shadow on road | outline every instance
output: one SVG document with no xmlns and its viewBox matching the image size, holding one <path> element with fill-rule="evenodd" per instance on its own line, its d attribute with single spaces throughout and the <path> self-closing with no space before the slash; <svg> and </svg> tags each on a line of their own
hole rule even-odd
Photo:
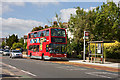
<svg viewBox="0 0 120 80">
<path fill-rule="evenodd" d="M 11 78 L 10 77 L 14 78 L 15 77 L 22 77 L 20 76 L 15 76 L 7 74 L 2 74 L 2 78 L 7 78 L 5 77 L 9 78 L 7 77 Z"/>
</svg>

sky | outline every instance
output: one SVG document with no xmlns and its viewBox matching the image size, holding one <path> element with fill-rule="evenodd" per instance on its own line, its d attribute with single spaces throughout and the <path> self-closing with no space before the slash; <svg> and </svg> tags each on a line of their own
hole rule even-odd
<svg viewBox="0 0 120 80">
<path fill-rule="evenodd" d="M 104 1 L 105 2 L 107 1 L 105 0 L 98 0 L 100 1 L 92 0 L 84 0 L 84 3 L 83 0 L 16 0 L 2 0 L 0 4 L 0 37 L 8 37 L 8 36 L 13 34 L 17 34 L 19 38 L 22 37 L 31 31 L 33 27 L 35 27 L 49 25 L 50 27 L 51 23 L 50 25 L 49 21 L 56 21 L 55 14 L 57 13 L 60 18 L 61 16 L 61 21 L 63 22 L 67 22 L 69 19 L 71 14 L 75 15 L 76 13 L 76 7 L 79 7 L 84 9 L 84 11 L 88 12 L 90 10 L 94 9 L 94 8 L 102 5 Z M 117 3 L 120 1 L 118 0 L 112 0 Z"/>
</svg>

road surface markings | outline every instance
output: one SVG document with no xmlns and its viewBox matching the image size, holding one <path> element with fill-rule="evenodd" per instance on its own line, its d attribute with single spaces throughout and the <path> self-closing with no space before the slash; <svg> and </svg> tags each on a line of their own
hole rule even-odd
<svg viewBox="0 0 120 80">
<path fill-rule="evenodd" d="M 33 76 L 37 76 L 31 73 L 23 70 L 21 70 L 21 71 L 23 72 Z"/>
<path fill-rule="evenodd" d="M 64 66 L 60 67 L 56 67 L 58 68 L 68 70 L 88 70 L 86 69 L 81 68 L 70 66 Z"/>
<path fill-rule="evenodd" d="M 9 71 L 5 69 L 2 69 L 4 73 L 4 72 L 10 74 L 11 76 L 14 76 L 13 78 L 20 78 L 15 76 L 16 75 Z M 10 77 L 6 77 L 6 78 L 10 78 Z M 12 78 L 12 77 L 11 77 Z"/>
<path fill-rule="evenodd" d="M 92 73 L 99 74 L 108 74 L 118 76 L 118 74 L 105 72 L 94 72 Z"/>
<path fill-rule="evenodd" d="M 85 72 L 86 74 L 93 75 L 93 76 L 99 76 L 99 77 L 103 77 L 103 78 L 112 78 L 112 77 L 108 77 L 114 75 L 114 77 L 117 77 L 118 76 L 118 74 L 114 74 L 114 73 L 108 73 L 108 72 Z M 108 75 L 110 75 L 108 76 Z"/>
<path fill-rule="evenodd" d="M 7 66 L 11 68 L 18 69 L 16 67 L 9 65 Z"/>
<path fill-rule="evenodd" d="M 19 71 L 21 71 L 30 75 L 35 76 L 37 75 L 31 73 L 27 71 L 21 70 L 13 66 L 3 63 L 0 63 L 11 68 L 15 69 Z"/>
</svg>

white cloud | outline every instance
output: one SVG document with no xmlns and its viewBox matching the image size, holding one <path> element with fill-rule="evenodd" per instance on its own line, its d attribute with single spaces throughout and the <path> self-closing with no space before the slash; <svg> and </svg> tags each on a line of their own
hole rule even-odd
<svg viewBox="0 0 120 80">
<path fill-rule="evenodd" d="M 17 34 L 21 37 L 22 36 L 28 32 L 30 32 L 31 31 L 33 27 L 40 26 L 41 25 L 42 27 L 43 23 L 44 22 L 41 22 L 33 20 L 27 20 L 12 18 L 5 19 L 3 18 L 4 19 L 0 18 L 1 21 L 2 19 L 2 33 L 3 35 L 1 36 L 6 37 L 11 34 Z"/>
<path fill-rule="evenodd" d="M 97 7 L 91 7 L 83 10 L 87 12 L 90 10 L 92 11 L 92 10 L 96 8 Z M 81 7 L 81 9 L 82 9 L 82 8 Z"/>
<path fill-rule="evenodd" d="M 75 15 L 76 13 L 76 9 L 74 8 L 67 8 L 69 9 L 64 9 L 60 10 L 60 15 L 59 16 L 61 19 L 62 20 L 60 21 L 67 22 L 70 17 L 70 13 L 71 14 Z M 54 20 L 56 20 L 56 17 L 53 17 Z"/>
<path fill-rule="evenodd" d="M 0 2 L 0 15 L 2 15 L 2 14 L 7 12 L 14 11 L 10 6 L 12 5 L 13 7 L 13 5 L 18 6 L 24 6 L 26 4 L 23 2 Z M 6 1 L 7 0 L 5 0 L 5 1 Z"/>
<path fill-rule="evenodd" d="M 70 18 L 71 13 L 72 15 L 76 15 L 76 10 L 78 9 L 72 8 L 67 8 L 69 9 L 64 9 L 60 10 L 60 14 L 58 15 L 61 19 L 62 22 L 68 22 L 68 21 Z M 97 7 L 91 7 L 83 10 L 87 12 L 90 10 L 92 10 L 96 8 Z M 56 17 L 53 17 L 53 20 L 57 20 Z M 81 9 L 82 9 L 82 8 L 81 7 Z"/>
</svg>

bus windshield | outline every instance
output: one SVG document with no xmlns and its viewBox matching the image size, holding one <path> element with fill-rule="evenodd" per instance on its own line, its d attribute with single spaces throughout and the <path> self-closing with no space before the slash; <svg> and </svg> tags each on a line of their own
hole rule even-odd
<svg viewBox="0 0 120 80">
<path fill-rule="evenodd" d="M 66 48 L 66 44 L 50 44 L 49 47 L 49 52 L 52 53 L 63 53 L 63 55 L 66 51 L 65 46 Z"/>
<path fill-rule="evenodd" d="M 51 36 L 58 36 L 65 37 L 65 30 L 63 29 L 51 29 Z"/>
</svg>

